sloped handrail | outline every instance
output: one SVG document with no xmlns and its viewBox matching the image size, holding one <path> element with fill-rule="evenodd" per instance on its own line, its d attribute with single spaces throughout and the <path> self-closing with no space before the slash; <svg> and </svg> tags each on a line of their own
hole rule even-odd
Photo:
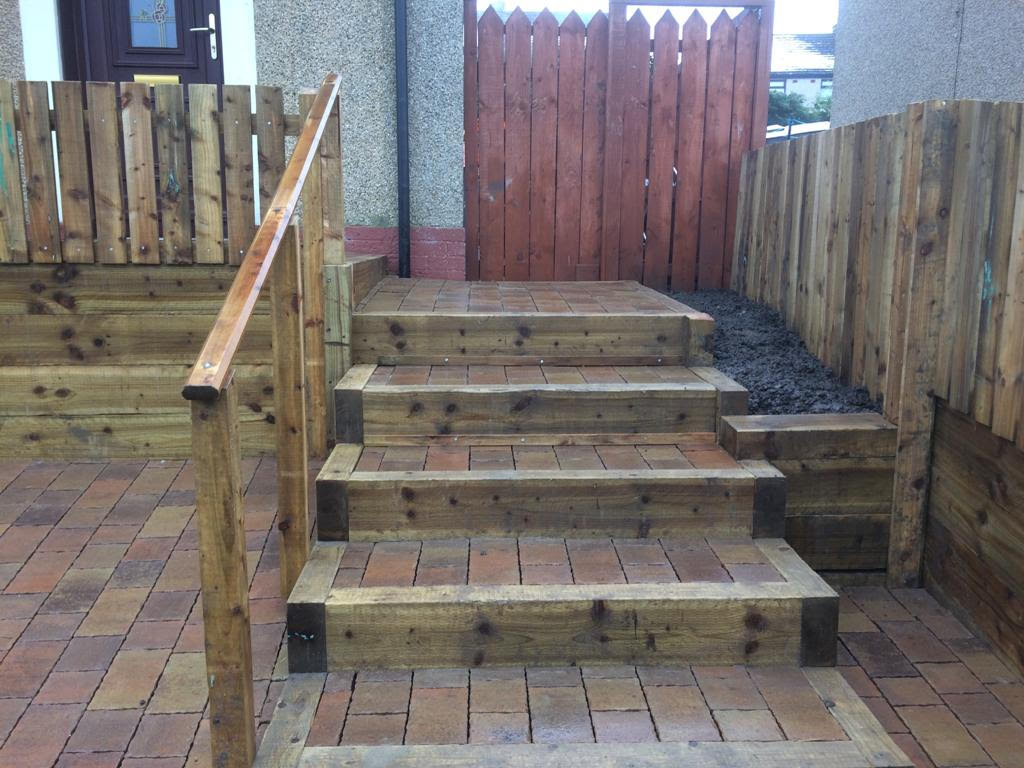
<svg viewBox="0 0 1024 768">
<path fill-rule="evenodd" d="M 249 246 L 212 329 L 183 389 L 184 399 L 212 401 L 218 397 L 228 380 L 232 361 L 294 212 L 329 119 L 339 92 L 340 80 L 337 74 L 328 74 L 317 94 L 270 206 Z"/>
</svg>

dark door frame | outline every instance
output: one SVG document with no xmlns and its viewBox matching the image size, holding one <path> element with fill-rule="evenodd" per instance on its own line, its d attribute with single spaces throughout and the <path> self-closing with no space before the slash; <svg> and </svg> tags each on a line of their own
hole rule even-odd
<svg viewBox="0 0 1024 768">
<path fill-rule="evenodd" d="M 108 80 L 107 74 L 95 72 L 93 46 L 100 43 L 90 39 L 87 19 L 97 15 L 97 0 L 58 0 L 58 20 L 63 77 L 67 80 Z M 206 61 L 207 82 L 224 83 L 223 51 L 223 25 L 218 23 L 217 35 L 218 59 Z M 206 38 L 191 32 L 196 36 L 194 42 L 201 55 L 206 55 L 204 46 L 208 45 Z M 220 19 L 220 0 L 199 0 L 204 3 L 215 3 L 218 22 Z M 101 44 L 109 47 L 110 26 Z M 205 26 L 205 12 L 196 25 Z M 140 68 L 145 68 L 145 63 L 140 63 Z"/>
</svg>

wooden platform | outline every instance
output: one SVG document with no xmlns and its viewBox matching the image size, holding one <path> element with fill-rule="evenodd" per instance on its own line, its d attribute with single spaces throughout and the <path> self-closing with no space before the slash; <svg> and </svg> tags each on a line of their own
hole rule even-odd
<svg viewBox="0 0 1024 768">
<path fill-rule="evenodd" d="M 333 766 L 445 766 L 612 768 L 663 768 L 696 765 L 712 768 L 791 768 L 816 765 L 831 768 L 908 768 L 911 764 L 836 669 L 712 667 L 646 667 L 536 668 L 517 666 L 499 669 L 383 670 L 291 675 L 285 686 L 279 708 L 265 736 L 256 765 L 263 767 L 298 764 L 306 768 Z"/>
<path fill-rule="evenodd" d="M 603 364 L 710 364 L 713 319 L 635 282 L 523 283 L 472 283 L 390 278 L 381 281 L 355 310 L 352 320 L 352 356 L 355 363 L 404 364 L 499 364 L 542 363 L 570 365 Z"/>
<path fill-rule="evenodd" d="M 524 314 L 537 313 L 575 315 L 610 314 L 702 314 L 660 293 L 633 281 L 583 282 L 474 282 L 388 277 L 381 281 L 356 308 L 358 313 L 387 312 L 451 314 L 470 313 L 505 314 Z"/>
</svg>

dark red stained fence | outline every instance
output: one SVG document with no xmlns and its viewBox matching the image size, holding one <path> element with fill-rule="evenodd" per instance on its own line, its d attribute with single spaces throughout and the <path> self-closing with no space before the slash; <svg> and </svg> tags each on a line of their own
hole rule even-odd
<svg viewBox="0 0 1024 768">
<path fill-rule="evenodd" d="M 491 7 L 477 20 L 475 1 L 466 0 L 465 81 L 467 279 L 550 280 L 634 279 L 661 290 L 728 287 L 742 155 L 765 144 L 773 0 L 758 0 L 733 18 L 724 11 L 710 27 L 695 9 L 681 27 L 672 13 L 665 13 L 652 30 L 639 10 L 626 20 L 626 4 L 612 0 L 610 14 L 597 13 L 587 25 L 573 12 L 560 25 L 547 9 L 531 20 L 518 9 L 504 22 Z"/>
</svg>

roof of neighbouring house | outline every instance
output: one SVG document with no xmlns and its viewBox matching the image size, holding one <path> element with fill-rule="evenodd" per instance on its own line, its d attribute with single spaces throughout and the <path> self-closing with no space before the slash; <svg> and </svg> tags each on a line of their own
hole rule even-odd
<svg viewBox="0 0 1024 768">
<path fill-rule="evenodd" d="M 771 72 L 791 74 L 831 72 L 834 68 L 835 38 L 834 32 L 827 34 L 778 34 L 773 37 Z"/>
</svg>

